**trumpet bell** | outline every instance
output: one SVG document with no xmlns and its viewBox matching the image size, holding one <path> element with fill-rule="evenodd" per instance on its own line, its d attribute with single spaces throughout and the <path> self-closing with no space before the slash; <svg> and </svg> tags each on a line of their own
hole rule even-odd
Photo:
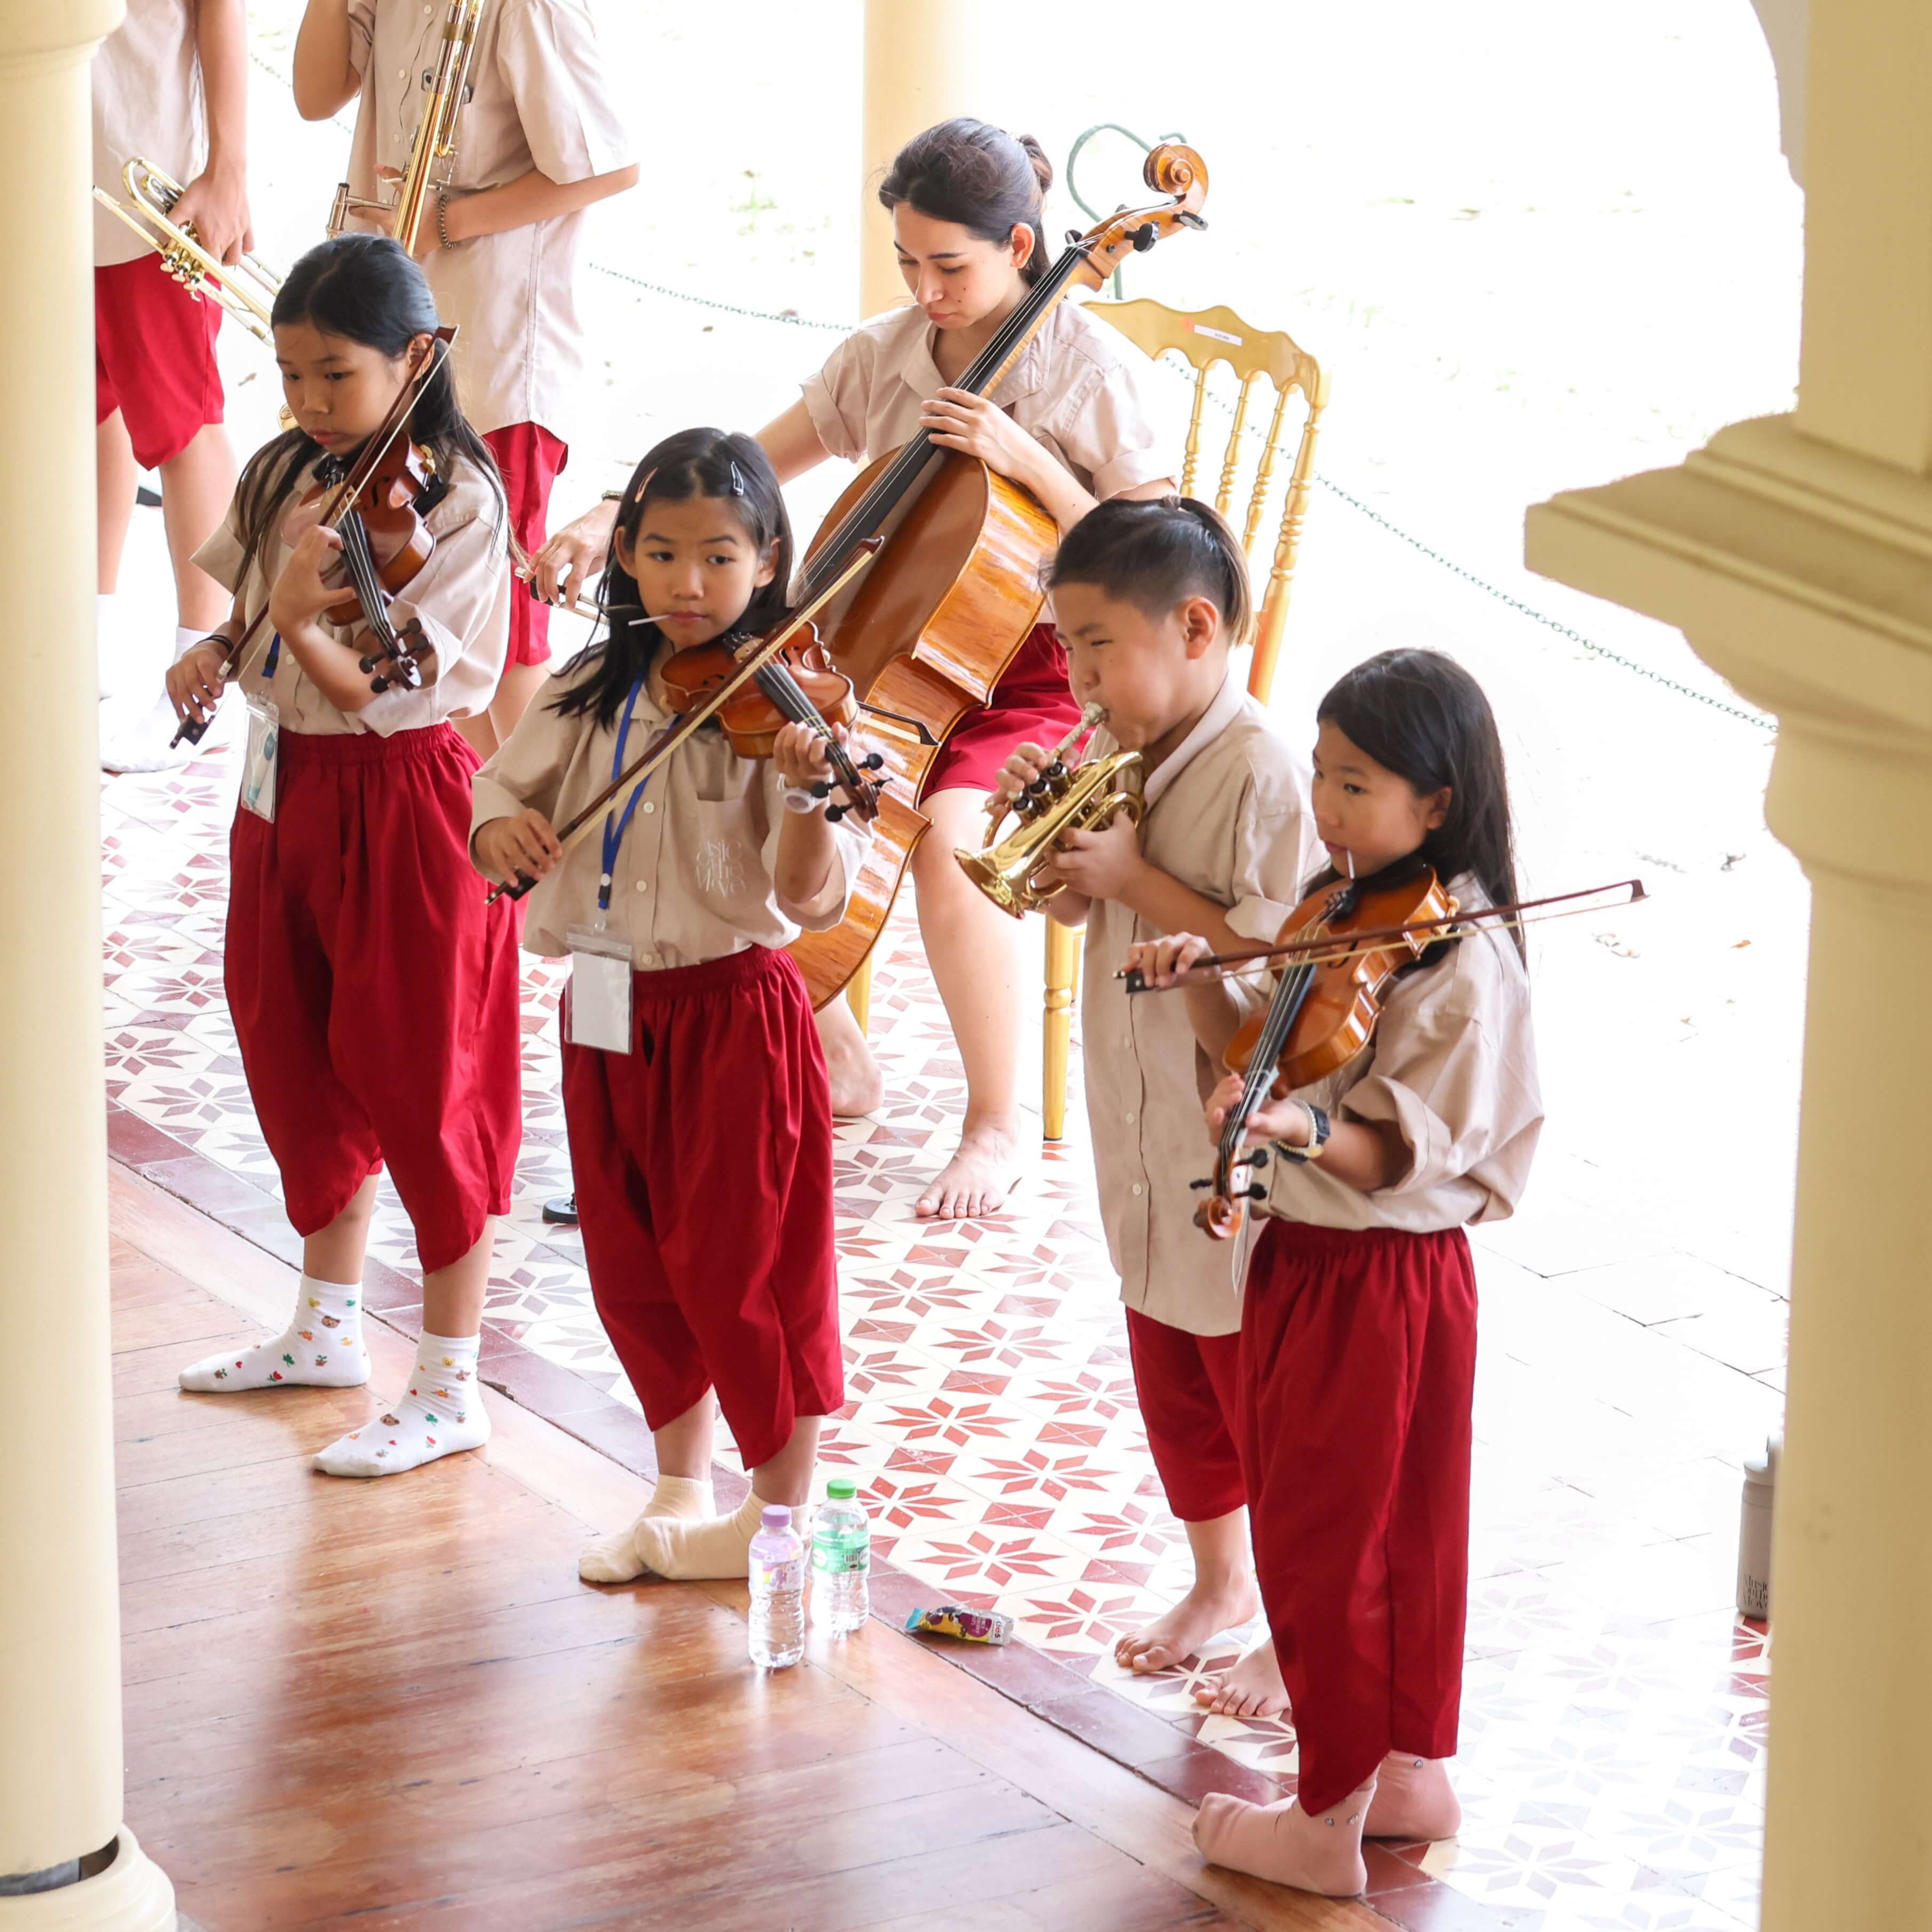
<svg viewBox="0 0 1932 1932">
<path fill-rule="evenodd" d="M 1064 837 L 1073 831 L 1101 830 L 1123 812 L 1137 824 L 1144 808 L 1140 789 L 1141 755 L 1124 750 L 1089 761 L 1050 782 L 1038 796 L 1022 796 L 1001 818 L 991 825 L 981 848 L 956 848 L 954 856 L 970 880 L 994 903 L 1016 919 L 1043 908 L 1065 889 L 1046 872 L 1054 850 Z M 1020 821 L 1004 838 L 999 836 L 1009 818 Z"/>
</svg>

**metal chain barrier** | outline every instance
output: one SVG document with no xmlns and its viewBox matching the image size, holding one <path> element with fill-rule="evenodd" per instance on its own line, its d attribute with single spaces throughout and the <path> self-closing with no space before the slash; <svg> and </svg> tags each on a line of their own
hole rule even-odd
<svg viewBox="0 0 1932 1932">
<path fill-rule="evenodd" d="M 1474 573 L 1441 553 L 1328 477 L 1318 472 L 1315 483 L 1391 536 L 1450 573 L 1516 613 L 1600 659 L 1752 727 L 1775 730 L 1774 717 L 1706 692 L 1610 649 Z M 592 259 L 587 266 L 602 274 L 658 296 L 746 319 L 810 329 L 849 334 L 851 324 L 803 316 L 794 311 L 768 311 L 736 304 L 649 280 Z M 286 88 L 290 79 L 252 50 L 251 59 Z M 1194 378 L 1163 360 L 1157 366 L 1191 386 Z M 1232 406 L 1220 397 L 1208 398 L 1221 412 L 1232 416 Z M 350 128 L 336 116 L 334 124 Z"/>
</svg>

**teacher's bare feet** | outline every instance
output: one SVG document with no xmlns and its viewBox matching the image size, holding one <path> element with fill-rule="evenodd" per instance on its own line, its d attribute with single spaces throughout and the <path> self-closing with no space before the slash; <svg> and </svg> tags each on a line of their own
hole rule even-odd
<svg viewBox="0 0 1932 1932">
<path fill-rule="evenodd" d="M 1208 1675 L 1194 1691 L 1195 1701 L 1216 1714 L 1258 1720 L 1274 1718 L 1287 1710 L 1289 1701 L 1271 1638 L 1264 1638 L 1228 1670 Z"/>
<path fill-rule="evenodd" d="M 915 1212 L 922 1219 L 968 1219 L 994 1215 L 1002 1209 L 1020 1174 L 1019 1140 L 1015 1128 L 1004 1122 L 968 1123 L 962 1131 L 959 1145 L 952 1158 L 919 1198 Z"/>
</svg>

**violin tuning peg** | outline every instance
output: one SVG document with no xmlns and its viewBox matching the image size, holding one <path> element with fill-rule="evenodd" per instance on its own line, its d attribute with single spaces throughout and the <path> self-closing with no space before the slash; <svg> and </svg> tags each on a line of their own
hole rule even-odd
<svg viewBox="0 0 1932 1932">
<path fill-rule="evenodd" d="M 1264 1201 L 1268 1198 L 1268 1189 L 1258 1184 L 1252 1186 L 1246 1190 L 1246 1198 L 1252 1201 L 1258 1202 Z"/>
<path fill-rule="evenodd" d="M 1258 1170 L 1267 1166 L 1270 1157 L 1268 1150 L 1264 1148 L 1252 1150 L 1249 1156 L 1248 1164 L 1251 1168 Z"/>
<path fill-rule="evenodd" d="M 860 761 L 860 769 L 869 771 L 882 770 L 886 763 L 882 753 L 874 752 Z"/>
<path fill-rule="evenodd" d="M 1211 1187 L 1214 1184 L 1210 1179 L 1198 1179 L 1191 1181 L 1188 1184 L 1191 1190 L 1202 1190 Z"/>
<path fill-rule="evenodd" d="M 1156 225 L 1150 222 L 1132 231 L 1130 238 L 1136 252 L 1147 252 L 1155 246 L 1160 238 Z"/>
<path fill-rule="evenodd" d="M 828 824 L 837 824 L 846 815 L 848 807 L 838 805 L 832 805 L 826 808 L 824 816 Z"/>
<path fill-rule="evenodd" d="M 828 782 L 819 781 L 813 783 L 807 788 L 813 799 L 824 800 L 830 795 L 831 788 Z"/>
<path fill-rule="evenodd" d="M 390 688 L 390 681 L 387 677 L 378 676 L 370 680 L 370 689 L 379 695 Z"/>
<path fill-rule="evenodd" d="M 375 670 L 378 660 L 374 656 L 364 656 L 358 661 L 359 668 L 363 674 L 368 674 Z"/>
</svg>

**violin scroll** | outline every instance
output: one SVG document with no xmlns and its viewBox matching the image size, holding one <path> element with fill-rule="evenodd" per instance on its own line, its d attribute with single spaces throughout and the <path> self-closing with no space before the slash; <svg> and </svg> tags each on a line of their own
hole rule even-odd
<svg viewBox="0 0 1932 1932">
<path fill-rule="evenodd" d="M 1208 225 L 1201 213 L 1208 195 L 1208 174 L 1205 163 L 1196 151 L 1178 142 L 1159 144 L 1148 155 L 1142 173 L 1148 187 L 1169 198 L 1152 206 L 1120 211 L 1084 232 L 1074 232 L 1069 239 L 1085 254 L 1081 279 L 1097 290 L 1129 253 L 1144 252 L 1182 229 L 1202 230 Z"/>
</svg>

